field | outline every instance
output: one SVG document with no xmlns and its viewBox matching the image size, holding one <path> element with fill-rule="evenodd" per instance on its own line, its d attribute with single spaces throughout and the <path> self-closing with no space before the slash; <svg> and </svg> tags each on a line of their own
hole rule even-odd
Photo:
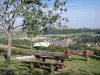
<svg viewBox="0 0 100 75">
<path fill-rule="evenodd" d="M 72 58 L 69 62 L 67 58 L 66 59 L 66 60 L 64 64 L 65 67 L 64 67 L 63 71 L 55 72 L 55 74 L 60 75 L 100 75 L 100 60 L 98 60 L 90 58 L 89 61 L 90 62 L 86 62 L 84 57 L 80 56 L 72 56 Z M 30 70 L 28 69 L 29 68 L 25 69 L 26 67 L 24 66 L 26 65 L 21 62 L 17 60 L 13 60 L 12 58 L 12 63 L 10 65 L 9 70 L 11 67 L 12 70 L 19 67 L 20 64 L 21 69 L 25 70 L 27 73 L 27 70 Z M 36 70 L 41 71 L 41 74 L 38 75 L 46 75 L 42 73 L 44 72 L 43 69 L 39 69 L 35 68 L 34 72 Z M 4 62 L 2 61 L 4 61 L 3 57 L 0 56 L 1 61 L 0 59 L 0 61 Z M 1 67 L 3 65 L 1 64 L 0 64 Z M 7 70 L 6 68 L 5 71 Z"/>
<path fill-rule="evenodd" d="M 14 41 L 15 40 L 13 44 L 14 44 L 12 48 L 13 49 L 12 52 L 13 56 L 12 57 L 11 63 L 8 65 L 6 64 L 5 66 L 5 61 L 3 56 L 0 56 L 0 75 L 8 75 L 5 73 L 9 72 L 11 72 L 7 74 L 12 75 L 33 75 L 33 74 L 36 75 L 50 75 L 50 73 L 46 74 L 45 74 L 43 69 L 37 69 L 37 68 L 35 69 L 36 73 L 32 73 L 34 72 L 30 70 L 28 66 L 27 68 L 27 65 L 22 63 L 21 61 L 17 60 L 15 60 L 15 58 L 17 54 L 22 55 L 29 53 L 32 54 L 33 51 L 33 54 L 35 50 L 36 51 L 35 47 L 33 50 L 29 50 L 30 44 L 25 42 L 25 40 L 22 39 L 25 39 L 31 40 L 27 37 L 26 33 L 24 33 L 19 35 L 13 36 Z M 84 61 L 86 60 L 85 57 L 79 56 L 72 56 L 70 62 L 66 57 L 66 60 L 64 64 L 65 68 L 64 66 L 64 69 L 58 72 L 55 72 L 56 75 L 100 75 L 100 56 L 96 57 L 98 58 L 93 57 L 89 58 L 89 62 Z M 72 33 L 70 34 L 54 34 L 42 35 L 42 34 L 37 36 L 32 40 L 35 41 L 39 39 L 44 39 L 53 38 L 51 39 L 56 38 L 63 37 L 65 38 L 67 36 L 71 36 L 75 35 L 77 33 Z M 64 47 L 62 51 L 62 47 L 58 47 L 54 48 L 52 45 L 51 49 L 56 51 L 57 49 L 57 52 L 63 51 L 64 49 Z M 0 49 L 2 48 L 6 48 L 7 50 L 7 45 L 0 44 Z M 100 47 L 90 47 L 93 49 L 100 50 Z M 1 36 L 0 34 L 0 38 L 4 38 L 6 37 L 3 33 Z M 95 35 L 93 34 L 92 36 L 99 36 L 100 34 L 95 34 Z M 51 60 L 48 60 L 48 62 L 51 62 Z M 43 51 L 42 48 L 39 50 Z M 82 33 L 78 33 L 77 34 L 81 34 Z M 20 41 L 17 39 L 21 39 Z M 23 41 L 21 41 L 21 40 L 24 40 Z M 14 74 L 17 73 L 19 74 Z M 13 74 L 12 72 L 13 70 Z M 23 70 L 23 74 L 22 72 Z M 31 72 L 32 74 L 30 74 Z M 4 74 L 1 74 L 2 73 Z"/>
<path fill-rule="evenodd" d="M 94 58 L 89 58 L 89 62 L 84 61 L 86 60 L 85 57 L 79 56 L 72 56 L 70 62 L 66 57 L 66 60 L 64 64 L 65 67 L 64 67 L 63 71 L 57 72 L 55 72 L 55 74 L 60 75 L 100 75 L 100 60 L 96 60 L 95 58 L 93 59 Z M 10 64 L 10 68 L 8 65 L 8 69 L 2 68 L 6 70 L 4 71 L 8 71 L 9 69 L 9 71 L 15 69 L 15 68 L 19 69 L 15 71 L 21 72 L 19 71 L 18 70 L 22 69 L 26 71 L 24 72 L 29 72 L 30 69 L 29 68 L 24 65 L 26 64 L 24 64 L 20 61 L 19 63 L 18 60 L 15 60 L 16 55 L 14 55 L 12 56 L 13 60 L 12 58 L 12 63 Z M 4 61 L 5 61 L 3 56 L 0 56 L 0 62 L 3 62 L 1 63 L 0 64 L 1 69 Z M 40 72 L 41 70 L 41 74 L 39 75 L 43 75 L 44 72 L 43 69 L 37 69 L 37 68 L 33 71 L 39 71 Z M 30 52 L 30 50 L 28 51 L 26 48 L 24 51 L 24 49 L 21 51 L 20 50 L 22 49 L 20 49 L 16 51 L 24 52 L 25 53 L 26 51 L 26 53 L 29 52 Z M 6 47 L 4 48 L 8 47 L 6 45 L 2 45 L 1 49 L 2 47 Z M 49 63 L 51 60 L 48 60 Z M 34 51 L 33 49 L 32 53 Z M 46 75 L 48 75 L 47 73 Z M 24 66 L 21 66 L 22 65 Z"/>
</svg>

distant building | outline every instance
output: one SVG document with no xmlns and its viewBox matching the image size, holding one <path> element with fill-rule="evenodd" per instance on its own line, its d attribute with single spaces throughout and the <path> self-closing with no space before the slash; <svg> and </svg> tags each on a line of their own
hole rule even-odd
<svg viewBox="0 0 100 75">
<path fill-rule="evenodd" d="M 95 43 L 97 44 L 95 45 L 100 47 L 100 43 Z"/>
<path fill-rule="evenodd" d="M 90 47 L 92 46 L 92 43 L 87 43 L 87 46 Z"/>
<path fill-rule="evenodd" d="M 73 44 L 74 43 L 72 39 L 68 37 L 67 39 L 62 39 L 58 38 L 52 39 L 45 39 L 37 42 L 50 42 L 52 44 L 50 45 L 61 46 L 68 46 L 69 44 Z"/>
</svg>

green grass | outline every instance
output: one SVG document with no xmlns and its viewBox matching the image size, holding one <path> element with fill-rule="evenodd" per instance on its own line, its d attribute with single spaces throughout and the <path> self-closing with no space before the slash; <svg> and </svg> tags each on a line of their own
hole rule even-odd
<svg viewBox="0 0 100 75">
<path fill-rule="evenodd" d="M 100 47 L 90 47 L 93 49 L 100 50 Z"/>
<path fill-rule="evenodd" d="M 86 60 L 84 57 L 80 56 L 72 56 L 72 57 L 71 61 L 67 61 L 66 59 L 65 66 L 66 66 L 64 70 L 66 72 L 67 71 L 71 73 L 69 74 L 83 74 L 88 73 L 86 74 L 93 75 L 100 74 L 100 60 L 96 60 L 96 59 L 89 58 L 89 60 L 87 63 Z"/>
<path fill-rule="evenodd" d="M 64 64 L 65 66 L 62 72 L 62 73 L 56 75 L 100 75 L 100 60 L 96 60 L 96 59 L 89 58 L 89 61 L 88 62 L 84 61 L 87 59 L 85 57 L 79 56 L 72 56 L 71 59 L 71 61 L 68 61 L 67 57 L 66 60 Z M 26 65 L 21 62 L 17 60 L 13 60 L 9 66 L 8 66 L 6 70 L 10 69 L 20 71 L 22 68 L 24 74 L 24 70 L 26 72 L 30 72 L 27 66 L 26 68 L 25 66 Z M 4 59 L 1 55 L 0 58 L 0 66 L 5 65 L 3 64 L 4 62 L 3 63 L 4 60 Z M 43 73 L 43 70 L 39 69 L 36 68 L 35 71 L 38 72 L 38 70 L 40 74 L 40 72 Z M 5 66 L 7 66 L 6 64 Z M 40 75 L 42 75 L 41 73 Z"/>
</svg>

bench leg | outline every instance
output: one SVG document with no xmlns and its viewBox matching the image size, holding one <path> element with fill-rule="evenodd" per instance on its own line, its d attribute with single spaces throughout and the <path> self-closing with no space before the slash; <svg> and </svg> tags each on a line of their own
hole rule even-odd
<svg viewBox="0 0 100 75">
<path fill-rule="evenodd" d="M 89 61 L 89 57 L 88 50 L 86 50 L 86 61 L 88 62 Z"/>
<path fill-rule="evenodd" d="M 60 69 L 63 69 L 64 67 L 64 65 L 60 65 Z M 61 63 L 64 64 L 64 60 L 65 59 L 61 60 Z"/>
<path fill-rule="evenodd" d="M 34 70 L 34 64 L 32 63 L 30 63 L 30 66 L 31 70 Z"/>
<path fill-rule="evenodd" d="M 56 67 L 56 71 L 59 71 L 60 67 L 57 63 Z"/>
<path fill-rule="evenodd" d="M 54 75 L 54 65 L 51 64 L 51 75 Z"/>
<path fill-rule="evenodd" d="M 45 62 L 45 58 L 42 58 L 42 61 Z"/>
</svg>

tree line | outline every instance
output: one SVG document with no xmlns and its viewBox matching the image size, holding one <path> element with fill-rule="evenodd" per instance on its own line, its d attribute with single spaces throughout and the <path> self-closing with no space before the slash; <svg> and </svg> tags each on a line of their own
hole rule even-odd
<svg viewBox="0 0 100 75">
<path fill-rule="evenodd" d="M 93 29 L 85 28 L 87 29 L 82 28 L 76 29 L 72 28 L 74 29 L 67 29 L 69 28 L 63 29 L 58 29 L 52 28 L 48 28 L 47 31 L 47 34 L 67 34 L 76 33 L 89 32 L 93 33 L 100 34 L 100 29 Z M 46 32 L 42 32 L 45 34 Z"/>
</svg>

